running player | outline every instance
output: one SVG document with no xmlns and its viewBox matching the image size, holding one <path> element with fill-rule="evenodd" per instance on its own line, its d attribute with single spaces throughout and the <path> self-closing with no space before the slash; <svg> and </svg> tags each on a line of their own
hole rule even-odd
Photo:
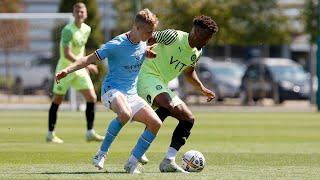
<svg viewBox="0 0 320 180">
<path fill-rule="evenodd" d="M 146 41 L 151 37 L 158 23 L 156 16 L 146 8 L 136 15 L 132 29 L 128 32 L 120 35 L 108 42 L 101 48 L 97 50 L 93 53 L 77 61 L 67 68 L 57 73 L 56 77 L 57 81 L 64 77 L 68 74 L 82 68 L 95 61 L 100 60 L 105 60 L 107 57 L 109 68 L 109 73 L 104 80 L 101 91 L 102 97 L 101 96 L 102 103 L 116 113 L 117 117 L 110 122 L 103 142 L 98 152 L 93 158 L 93 164 L 100 169 L 103 168 L 105 159 L 111 144 L 122 128 L 128 121 L 132 120 L 144 123 L 147 127 L 140 137 L 129 158 L 124 167 L 125 171 L 129 173 L 140 173 L 139 166 L 139 161 L 154 139 L 162 123 L 158 116 L 153 110 L 142 98 L 138 96 L 136 88 L 137 78 L 141 66 L 145 56 L 152 58 L 156 55 L 147 47 Z"/>
<path fill-rule="evenodd" d="M 95 108 L 96 96 L 92 82 L 89 75 L 87 71 L 88 70 L 92 73 L 98 73 L 97 66 L 92 64 L 87 67 L 87 70 L 85 69 L 75 72 L 69 75 L 68 78 L 63 79 L 59 84 L 54 84 L 53 92 L 54 94 L 51 106 L 49 110 L 48 129 L 48 133 L 46 137 L 47 142 L 59 143 L 63 143 L 63 140 L 56 136 L 54 129 L 56 124 L 57 118 L 57 112 L 60 105 L 66 93 L 70 86 L 71 86 L 80 92 L 85 98 L 87 102 L 86 107 L 86 113 L 87 126 L 86 141 L 102 141 L 104 137 L 99 135 L 94 131 L 93 127 L 95 115 Z M 84 3 L 78 2 L 73 7 L 73 11 L 74 21 L 68 24 L 63 28 L 60 43 L 60 58 L 56 68 L 56 72 L 61 70 L 79 58 L 85 56 L 85 45 L 90 34 L 91 30 L 90 26 L 84 23 L 84 22 L 87 17 L 87 11 L 86 7 Z"/>
<path fill-rule="evenodd" d="M 192 113 L 183 101 L 176 96 L 168 87 L 168 82 L 183 73 L 184 73 L 188 81 L 205 96 L 207 96 L 207 102 L 211 101 L 215 97 L 214 93 L 203 85 L 198 78 L 194 67 L 199 58 L 202 53 L 202 47 L 205 46 L 214 33 L 218 32 L 218 26 L 210 17 L 203 15 L 196 17 L 193 21 L 193 27 L 190 33 L 170 29 L 153 33 L 153 38 L 149 39 L 150 44 L 157 43 L 157 46 L 154 47 L 154 52 L 156 52 L 156 57 L 152 61 L 147 59 L 143 64 L 138 79 L 138 94 L 143 98 L 151 105 L 155 108 L 157 108 L 156 112 L 162 121 L 168 116 L 176 118 L 179 122 L 173 133 L 171 143 L 166 155 L 159 167 L 161 172 L 186 172 L 175 163 L 175 157 L 180 148 L 184 145 L 189 136 L 195 120 Z"/>
</svg>

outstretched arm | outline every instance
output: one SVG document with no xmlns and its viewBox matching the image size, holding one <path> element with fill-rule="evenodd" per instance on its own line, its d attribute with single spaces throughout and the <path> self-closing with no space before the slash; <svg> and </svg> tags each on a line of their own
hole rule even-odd
<svg viewBox="0 0 320 180">
<path fill-rule="evenodd" d="M 94 62 L 98 60 L 98 59 L 95 53 L 93 53 L 89 55 L 81 58 L 68 66 L 68 67 L 62 70 L 56 74 L 56 82 L 59 83 L 59 80 L 65 77 L 69 74 L 75 71 L 85 67 Z"/>
<path fill-rule="evenodd" d="M 205 87 L 199 79 L 195 70 L 194 67 L 188 67 L 188 68 L 184 70 L 184 74 L 186 78 L 187 81 L 191 84 L 205 96 L 207 97 L 207 102 L 209 102 L 215 98 L 215 93 Z"/>
</svg>

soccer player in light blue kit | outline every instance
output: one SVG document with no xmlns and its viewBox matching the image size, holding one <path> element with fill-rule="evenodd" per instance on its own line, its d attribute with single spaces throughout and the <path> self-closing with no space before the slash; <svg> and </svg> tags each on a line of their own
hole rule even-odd
<svg viewBox="0 0 320 180">
<path fill-rule="evenodd" d="M 107 130 L 105 138 L 98 152 L 93 158 L 93 164 L 100 169 L 103 169 L 105 158 L 111 144 L 121 129 L 128 121 L 132 120 L 144 123 L 148 127 L 144 130 L 124 167 L 125 171 L 129 173 L 140 173 L 139 166 L 142 157 L 154 139 L 162 124 L 161 120 L 153 110 L 142 98 L 138 96 L 136 88 L 137 77 L 145 56 L 151 58 L 156 56 L 151 47 L 147 47 L 146 41 L 151 37 L 158 23 L 156 16 L 146 8 L 137 13 L 134 22 L 133 28 L 128 32 L 120 35 L 108 42 L 101 48 L 89 55 L 80 59 L 71 65 L 56 74 L 56 79 L 57 83 L 70 73 L 85 67 L 95 61 L 107 59 L 109 66 L 109 73 L 104 80 L 101 91 L 102 96 L 101 99 L 102 103 L 116 113 L 117 117 L 111 121 Z"/>
</svg>

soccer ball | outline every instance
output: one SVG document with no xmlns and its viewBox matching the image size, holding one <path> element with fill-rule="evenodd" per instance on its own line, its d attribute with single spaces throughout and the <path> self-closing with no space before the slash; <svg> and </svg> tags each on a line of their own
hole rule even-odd
<svg viewBox="0 0 320 180">
<path fill-rule="evenodd" d="M 183 169 L 189 172 L 198 172 L 202 171 L 205 165 L 205 159 L 202 153 L 198 151 L 194 150 L 189 150 L 191 151 L 187 151 L 183 156 L 182 161 L 182 165 Z"/>
</svg>

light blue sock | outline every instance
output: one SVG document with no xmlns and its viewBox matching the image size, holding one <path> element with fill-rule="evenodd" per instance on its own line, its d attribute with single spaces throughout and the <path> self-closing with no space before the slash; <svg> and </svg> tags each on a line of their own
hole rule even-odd
<svg viewBox="0 0 320 180">
<path fill-rule="evenodd" d="M 143 132 L 143 133 L 138 140 L 138 141 L 132 152 L 132 154 L 135 158 L 139 160 L 142 156 L 147 150 L 152 142 L 155 138 L 156 136 L 151 132 L 147 129 Z"/>
<path fill-rule="evenodd" d="M 120 121 L 116 118 L 112 120 L 109 125 L 104 139 L 100 148 L 100 151 L 104 153 L 107 153 L 111 144 L 114 140 L 115 138 L 118 134 L 122 127 L 122 125 Z"/>
</svg>

